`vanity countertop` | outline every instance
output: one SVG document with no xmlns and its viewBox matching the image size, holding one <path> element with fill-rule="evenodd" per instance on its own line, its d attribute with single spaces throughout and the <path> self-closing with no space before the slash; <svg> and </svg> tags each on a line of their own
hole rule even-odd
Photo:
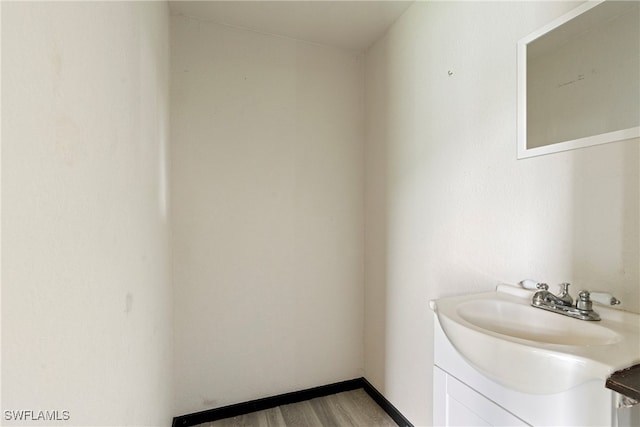
<svg viewBox="0 0 640 427">
<path fill-rule="evenodd" d="M 615 372 L 606 380 L 606 387 L 619 393 L 640 402 L 640 363 L 629 368 Z"/>
</svg>

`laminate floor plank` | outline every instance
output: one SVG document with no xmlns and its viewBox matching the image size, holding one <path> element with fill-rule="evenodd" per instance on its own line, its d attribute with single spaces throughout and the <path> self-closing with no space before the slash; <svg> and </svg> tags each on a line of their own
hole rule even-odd
<svg viewBox="0 0 640 427">
<path fill-rule="evenodd" d="M 266 421 L 265 425 L 260 424 L 260 427 L 280 427 L 285 425 L 285 421 L 283 417 L 279 406 L 275 408 L 271 408 L 263 411 L 258 411 L 265 414 Z"/>
<path fill-rule="evenodd" d="M 339 394 L 330 395 L 325 397 L 313 399 L 310 402 L 319 419 L 321 420 L 323 426 L 342 426 L 346 427 L 357 426 L 353 418 L 353 414 L 349 414 L 347 410 L 343 407 L 342 402 L 344 393 L 337 393 Z"/>
<path fill-rule="evenodd" d="M 397 425 L 389 415 L 362 389 L 344 392 L 256 412 L 203 424 L 197 427 L 397 427 Z"/>
<path fill-rule="evenodd" d="M 357 425 L 361 427 L 375 426 L 378 427 L 397 427 L 397 423 L 362 389 L 360 389 L 348 394 L 346 399 L 343 404 L 347 411 L 355 416 Z"/>
<path fill-rule="evenodd" d="M 304 401 L 302 402 L 281 406 L 280 409 L 285 422 L 285 426 L 297 426 L 320 427 L 324 426 L 314 411 L 310 401 Z"/>
<path fill-rule="evenodd" d="M 201 424 L 202 427 L 278 427 L 287 426 L 279 407 L 275 407 L 234 417 L 219 420 L 209 423 Z"/>
</svg>

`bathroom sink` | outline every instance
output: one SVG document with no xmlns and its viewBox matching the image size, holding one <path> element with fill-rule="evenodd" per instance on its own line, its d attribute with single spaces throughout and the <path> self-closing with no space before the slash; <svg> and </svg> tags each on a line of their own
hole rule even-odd
<svg viewBox="0 0 640 427">
<path fill-rule="evenodd" d="M 574 319 L 546 311 L 535 309 L 527 305 L 496 299 L 477 299 L 459 304 L 456 308 L 458 316 L 469 323 L 487 331 L 525 340 L 551 344 L 559 344 L 575 346 L 603 345 L 618 342 L 622 337 L 614 331 L 593 322 L 578 321 Z"/>
<path fill-rule="evenodd" d="M 601 306 L 593 306 L 603 319 L 598 322 L 585 321 L 530 307 L 533 292 L 507 285 L 499 285 L 496 291 L 434 300 L 431 305 L 447 338 L 460 354 L 473 366 L 492 380 L 517 391 L 536 394 L 548 394 L 564 391 L 591 380 L 605 381 L 611 373 L 640 362 L 640 315 Z"/>
</svg>

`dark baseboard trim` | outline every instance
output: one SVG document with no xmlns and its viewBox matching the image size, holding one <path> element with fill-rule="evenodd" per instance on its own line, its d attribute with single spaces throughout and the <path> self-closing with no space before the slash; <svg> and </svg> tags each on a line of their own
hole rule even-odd
<svg viewBox="0 0 640 427">
<path fill-rule="evenodd" d="M 250 401 L 181 416 L 175 417 L 172 424 L 173 427 L 186 427 L 236 416 L 267 409 L 283 405 L 294 403 L 338 393 L 362 388 L 362 384 L 361 379 L 354 379 L 294 392 L 279 395 Z"/>
<path fill-rule="evenodd" d="M 364 378 L 360 378 L 362 383 L 362 387 L 365 391 L 400 427 L 414 427 L 412 423 L 394 406 L 370 383 Z"/>
<path fill-rule="evenodd" d="M 250 401 L 190 414 L 173 417 L 172 427 L 187 427 L 267 409 L 283 405 L 290 404 L 338 393 L 363 388 L 368 395 L 401 427 L 414 427 L 411 423 L 380 393 L 364 378 L 358 378 L 308 389 Z"/>
</svg>

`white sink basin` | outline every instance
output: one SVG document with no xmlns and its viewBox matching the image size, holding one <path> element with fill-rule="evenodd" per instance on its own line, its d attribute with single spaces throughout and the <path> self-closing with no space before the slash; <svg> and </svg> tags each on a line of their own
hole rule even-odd
<svg viewBox="0 0 640 427">
<path fill-rule="evenodd" d="M 485 375 L 503 385 L 518 391 L 537 394 L 548 394 L 564 391 L 590 380 L 605 380 L 613 372 L 640 362 L 640 315 L 608 308 L 594 304 L 594 308 L 601 316 L 602 320 L 596 322 L 579 320 L 529 306 L 533 292 L 501 284 L 494 292 L 439 299 L 432 302 L 432 306 L 448 339 L 463 357 Z"/>
<path fill-rule="evenodd" d="M 516 338 L 544 343 L 577 346 L 601 345 L 617 343 L 622 337 L 614 331 L 595 322 L 580 321 L 551 312 L 538 309 L 532 310 L 530 306 L 503 300 L 493 299 L 477 299 L 460 303 L 456 308 L 458 316 L 469 323 L 488 331 Z"/>
</svg>

